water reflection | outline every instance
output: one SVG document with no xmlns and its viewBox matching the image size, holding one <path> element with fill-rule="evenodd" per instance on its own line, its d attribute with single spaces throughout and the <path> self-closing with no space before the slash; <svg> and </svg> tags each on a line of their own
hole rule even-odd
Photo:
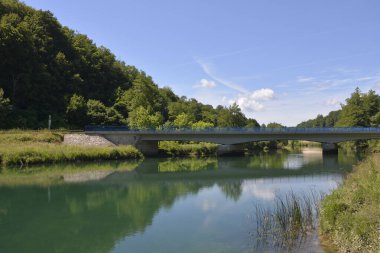
<svg viewBox="0 0 380 253">
<path fill-rule="evenodd" d="M 349 169 L 356 158 L 341 156 L 320 156 L 306 152 L 297 154 L 287 153 L 265 153 L 250 157 L 222 158 L 148 159 L 141 163 L 85 165 L 98 175 L 87 180 L 76 180 L 88 178 L 77 173 L 83 173 L 84 164 L 80 169 L 75 166 L 49 169 L 59 180 L 49 181 L 49 184 L 36 182 L 31 185 L 21 181 L 5 184 L 10 175 L 0 176 L 0 252 L 179 252 L 241 252 L 250 250 L 246 216 L 251 212 L 252 202 L 270 205 L 275 195 L 290 189 L 296 192 L 312 188 L 324 190 L 335 186 L 342 172 Z M 40 177 L 51 175 L 44 168 L 36 168 L 34 173 Z M 72 177 L 62 176 L 68 174 Z"/>
</svg>

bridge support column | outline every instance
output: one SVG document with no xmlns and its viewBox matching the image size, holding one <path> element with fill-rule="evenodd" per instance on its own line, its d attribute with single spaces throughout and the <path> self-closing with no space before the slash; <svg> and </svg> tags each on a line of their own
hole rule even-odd
<svg viewBox="0 0 380 253">
<path fill-rule="evenodd" d="M 338 145 L 335 143 L 322 143 L 322 149 L 324 154 L 337 154 L 338 152 Z"/>
<path fill-rule="evenodd" d="M 134 145 L 142 154 L 143 152 L 144 156 L 158 156 L 158 141 L 139 141 Z"/>
<path fill-rule="evenodd" d="M 244 146 L 239 144 L 233 144 L 231 145 L 219 145 L 217 150 L 217 154 L 218 156 L 229 155 L 239 155 L 244 154 L 245 150 Z"/>
</svg>

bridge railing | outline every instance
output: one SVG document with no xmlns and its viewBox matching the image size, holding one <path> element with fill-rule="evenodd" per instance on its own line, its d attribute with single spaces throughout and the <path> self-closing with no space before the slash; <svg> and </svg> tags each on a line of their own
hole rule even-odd
<svg viewBox="0 0 380 253">
<path fill-rule="evenodd" d="M 380 133 L 380 127 L 339 127 L 331 128 L 333 127 L 303 128 L 292 127 L 274 128 L 263 128 L 259 127 L 255 128 L 208 128 L 204 129 L 182 128 L 166 128 L 148 129 L 150 128 L 142 129 L 134 129 L 124 126 L 105 126 L 92 125 L 84 127 L 86 132 L 91 132 L 124 131 L 146 133 L 175 133 L 179 132 L 186 133 L 240 133 L 244 132 L 249 133 Z"/>
</svg>

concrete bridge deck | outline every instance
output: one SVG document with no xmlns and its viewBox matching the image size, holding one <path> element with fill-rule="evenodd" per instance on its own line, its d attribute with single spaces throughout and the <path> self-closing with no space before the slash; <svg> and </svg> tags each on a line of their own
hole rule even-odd
<svg viewBox="0 0 380 253">
<path fill-rule="evenodd" d="M 142 152 L 147 154 L 156 152 L 158 141 L 195 141 L 216 143 L 226 145 L 233 145 L 251 142 L 260 141 L 287 140 L 301 140 L 312 141 L 322 143 L 325 150 L 332 150 L 336 149 L 336 144 L 340 142 L 360 140 L 376 139 L 380 139 L 380 127 L 356 128 L 216 128 L 199 130 L 195 129 L 157 129 L 135 130 L 124 127 L 90 126 L 85 128 L 85 133 L 89 135 L 100 135 L 115 144 L 133 145 L 139 148 Z"/>
</svg>

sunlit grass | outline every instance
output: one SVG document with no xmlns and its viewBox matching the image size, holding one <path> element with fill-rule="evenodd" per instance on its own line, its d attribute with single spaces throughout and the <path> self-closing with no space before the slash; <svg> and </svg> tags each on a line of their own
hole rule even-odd
<svg viewBox="0 0 380 253">
<path fill-rule="evenodd" d="M 182 143 L 177 141 L 161 141 L 159 144 L 159 149 L 164 153 L 173 156 L 192 156 L 199 157 L 211 155 L 216 155 L 216 152 L 219 145 L 218 144 L 202 142 L 197 143 L 193 142 Z"/>
<path fill-rule="evenodd" d="M 342 252 L 380 252 L 380 154 L 375 154 L 357 166 L 352 173 L 348 176 L 343 184 L 330 195 L 323 200 L 321 207 L 320 230 L 324 237 L 331 239 Z"/>
<path fill-rule="evenodd" d="M 41 143 L 26 143 L 21 145 L 17 144 L 0 144 L 0 159 L 2 167 L 13 166 L 25 166 L 33 164 L 80 161 L 112 160 L 129 159 L 137 159 L 142 157 L 142 154 L 135 148 L 131 146 L 104 147 L 86 146 L 75 146 L 59 144 Z"/>
</svg>

